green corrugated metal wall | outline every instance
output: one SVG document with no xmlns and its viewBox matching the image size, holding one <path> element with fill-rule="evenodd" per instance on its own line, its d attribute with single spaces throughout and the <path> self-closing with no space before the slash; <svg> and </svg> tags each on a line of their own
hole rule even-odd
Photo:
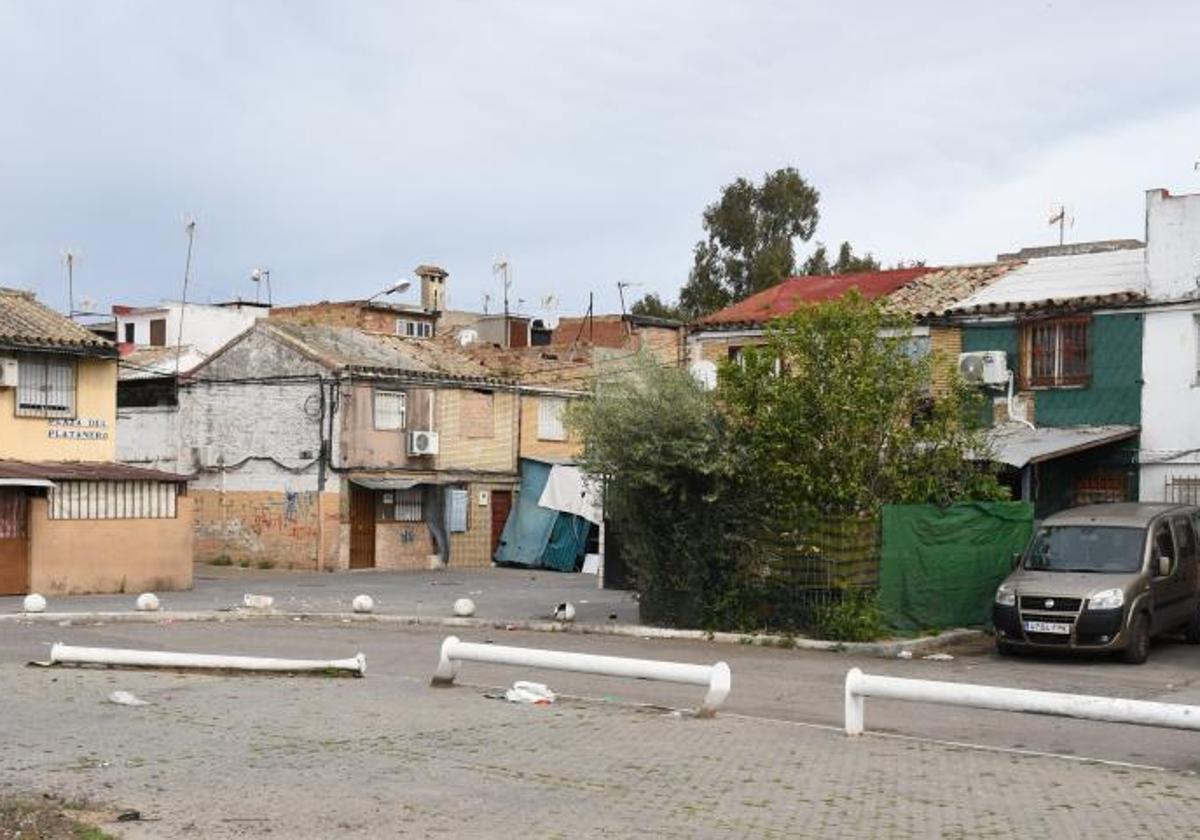
<svg viewBox="0 0 1200 840">
<path fill-rule="evenodd" d="M 1035 421 L 1041 426 L 1140 424 L 1141 360 L 1143 317 L 1139 314 L 1112 314 L 1093 316 L 1091 330 L 1092 375 L 1087 388 L 1037 390 L 1035 398 Z M 963 351 L 1002 350 L 1008 354 L 1012 366 L 1018 358 L 1018 327 L 1013 323 L 998 325 L 971 325 L 963 328 Z"/>
</svg>

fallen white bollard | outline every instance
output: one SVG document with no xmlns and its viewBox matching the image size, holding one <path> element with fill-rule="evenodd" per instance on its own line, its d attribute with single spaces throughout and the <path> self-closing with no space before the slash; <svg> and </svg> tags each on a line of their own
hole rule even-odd
<svg viewBox="0 0 1200 840">
<path fill-rule="evenodd" d="M 51 647 L 49 665 L 68 664 L 88 664 L 135 667 L 185 669 L 232 670 L 291 673 L 296 672 L 349 672 L 359 677 L 365 674 L 365 656 L 360 652 L 354 658 L 330 661 L 286 659 L 244 656 L 203 654 L 127 649 L 77 647 L 56 643 Z"/>
<path fill-rule="evenodd" d="M 462 661 L 467 660 L 478 662 L 577 672 L 705 686 L 708 691 L 697 713 L 702 717 L 711 717 L 726 699 L 731 689 L 731 671 L 725 662 L 717 662 L 712 666 L 517 647 L 463 642 L 451 635 L 442 643 L 440 660 L 433 681 L 434 685 L 451 685 L 458 675 Z"/>
<path fill-rule="evenodd" d="M 864 697 L 873 697 L 964 706 L 1002 711 L 1053 715 L 1084 719 L 1183 729 L 1200 730 L 1200 706 L 1011 688 L 973 684 L 867 675 L 853 667 L 847 674 L 845 684 L 845 730 L 847 735 L 860 735 L 864 730 Z"/>
</svg>

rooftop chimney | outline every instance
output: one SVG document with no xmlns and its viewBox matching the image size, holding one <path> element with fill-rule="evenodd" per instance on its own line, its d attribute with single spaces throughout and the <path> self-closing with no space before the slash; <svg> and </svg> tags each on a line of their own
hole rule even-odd
<svg viewBox="0 0 1200 840">
<path fill-rule="evenodd" d="M 421 280 L 421 304 L 423 309 L 428 312 L 443 312 L 445 307 L 445 283 L 448 273 L 442 268 L 432 265 L 420 265 L 413 271 Z"/>
</svg>

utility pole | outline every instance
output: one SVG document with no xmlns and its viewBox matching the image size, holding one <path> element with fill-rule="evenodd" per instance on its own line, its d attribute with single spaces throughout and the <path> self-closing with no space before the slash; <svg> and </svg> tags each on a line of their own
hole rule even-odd
<svg viewBox="0 0 1200 840">
<path fill-rule="evenodd" d="M 195 218 L 189 214 L 184 217 L 185 232 L 188 240 L 182 289 L 182 295 L 177 336 L 177 344 L 175 364 L 175 385 L 178 389 L 178 380 L 180 369 L 180 362 L 185 314 L 186 310 L 188 285 L 189 285 L 191 267 L 196 224 Z"/>
</svg>

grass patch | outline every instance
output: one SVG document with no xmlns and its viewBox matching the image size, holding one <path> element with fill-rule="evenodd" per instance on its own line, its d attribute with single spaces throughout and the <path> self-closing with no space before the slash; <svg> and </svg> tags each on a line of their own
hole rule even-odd
<svg viewBox="0 0 1200 840">
<path fill-rule="evenodd" d="M 72 802 L 68 803 L 53 797 L 36 798 L 4 795 L 0 797 L 0 837 L 27 840 L 116 840 L 115 837 L 82 818 L 75 812 L 86 809 L 86 805 Z"/>
<path fill-rule="evenodd" d="M 210 560 L 210 565 L 215 566 L 232 566 L 232 559 L 226 555 L 221 555 Z"/>
</svg>

